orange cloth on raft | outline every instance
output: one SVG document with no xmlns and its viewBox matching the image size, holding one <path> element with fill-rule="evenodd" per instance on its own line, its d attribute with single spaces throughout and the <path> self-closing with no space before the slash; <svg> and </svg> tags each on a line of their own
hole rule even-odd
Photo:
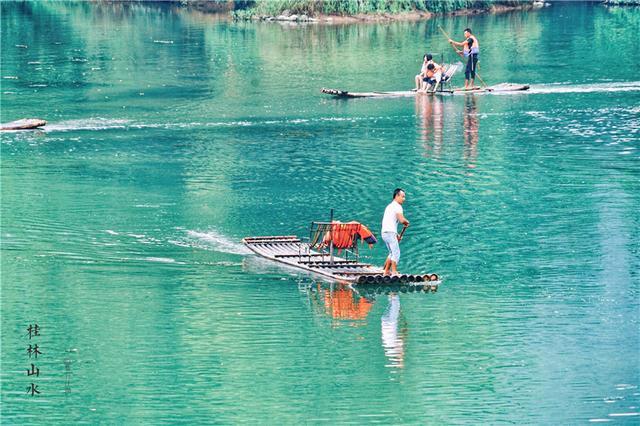
<svg viewBox="0 0 640 426">
<path fill-rule="evenodd" d="M 353 246 L 354 240 L 357 235 L 362 241 L 373 238 L 371 245 L 376 242 L 375 236 L 371 232 L 366 226 L 354 221 L 343 223 L 335 221 L 337 222 L 332 222 L 332 227 L 331 232 L 326 233 L 323 239 L 323 245 L 328 245 L 332 239 L 334 247 L 338 249 L 349 248 Z"/>
</svg>

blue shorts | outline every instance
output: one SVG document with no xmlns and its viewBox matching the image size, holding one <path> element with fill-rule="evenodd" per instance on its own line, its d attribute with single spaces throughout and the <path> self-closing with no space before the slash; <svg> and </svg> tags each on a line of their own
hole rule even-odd
<svg viewBox="0 0 640 426">
<path fill-rule="evenodd" d="M 382 238 L 386 245 L 389 251 L 388 258 L 397 264 L 400 258 L 400 251 L 399 244 L 397 238 L 397 234 L 393 232 L 382 232 Z"/>
</svg>

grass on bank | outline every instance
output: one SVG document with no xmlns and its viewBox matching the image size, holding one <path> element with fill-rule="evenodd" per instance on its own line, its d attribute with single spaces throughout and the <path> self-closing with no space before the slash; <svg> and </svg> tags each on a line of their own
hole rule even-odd
<svg viewBox="0 0 640 426">
<path fill-rule="evenodd" d="M 624 6 L 640 6 L 640 0 L 604 0 L 604 3 L 608 5 L 617 6 L 617 5 Z"/>
<path fill-rule="evenodd" d="M 438 13 L 447 12 L 463 9 L 488 9 L 492 6 L 499 5 L 516 6 L 527 2 L 515 0 L 257 0 L 250 2 L 246 2 L 248 7 L 233 11 L 234 18 L 243 19 L 249 19 L 253 16 L 277 16 L 288 10 L 291 14 L 314 16 L 319 14 L 326 15 L 343 15 L 399 13 L 418 11 Z"/>
</svg>

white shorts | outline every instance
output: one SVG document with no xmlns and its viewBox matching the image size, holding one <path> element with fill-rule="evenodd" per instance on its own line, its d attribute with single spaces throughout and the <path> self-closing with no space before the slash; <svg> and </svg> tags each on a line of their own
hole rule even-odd
<svg viewBox="0 0 640 426">
<path fill-rule="evenodd" d="M 388 258 L 397 264 L 399 261 L 400 255 L 400 251 L 399 244 L 397 238 L 397 234 L 393 232 L 382 232 L 382 238 L 386 245 L 389 251 Z"/>
</svg>

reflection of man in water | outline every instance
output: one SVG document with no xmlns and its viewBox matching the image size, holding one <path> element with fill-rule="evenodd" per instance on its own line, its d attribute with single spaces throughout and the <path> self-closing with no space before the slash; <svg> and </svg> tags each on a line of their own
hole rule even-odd
<svg viewBox="0 0 640 426">
<path fill-rule="evenodd" d="M 400 302 L 398 294 L 391 294 L 389 297 L 389 304 L 384 314 L 381 319 L 381 323 L 382 341 L 385 355 L 390 361 L 389 367 L 403 367 L 404 355 L 404 345 L 403 336 L 399 334 L 399 328 L 398 323 L 400 315 Z"/>
<path fill-rule="evenodd" d="M 467 96 L 465 103 L 463 123 L 464 153 L 464 159 L 470 168 L 474 168 L 477 155 L 478 133 L 478 123 L 476 99 L 476 96 Z"/>
</svg>

